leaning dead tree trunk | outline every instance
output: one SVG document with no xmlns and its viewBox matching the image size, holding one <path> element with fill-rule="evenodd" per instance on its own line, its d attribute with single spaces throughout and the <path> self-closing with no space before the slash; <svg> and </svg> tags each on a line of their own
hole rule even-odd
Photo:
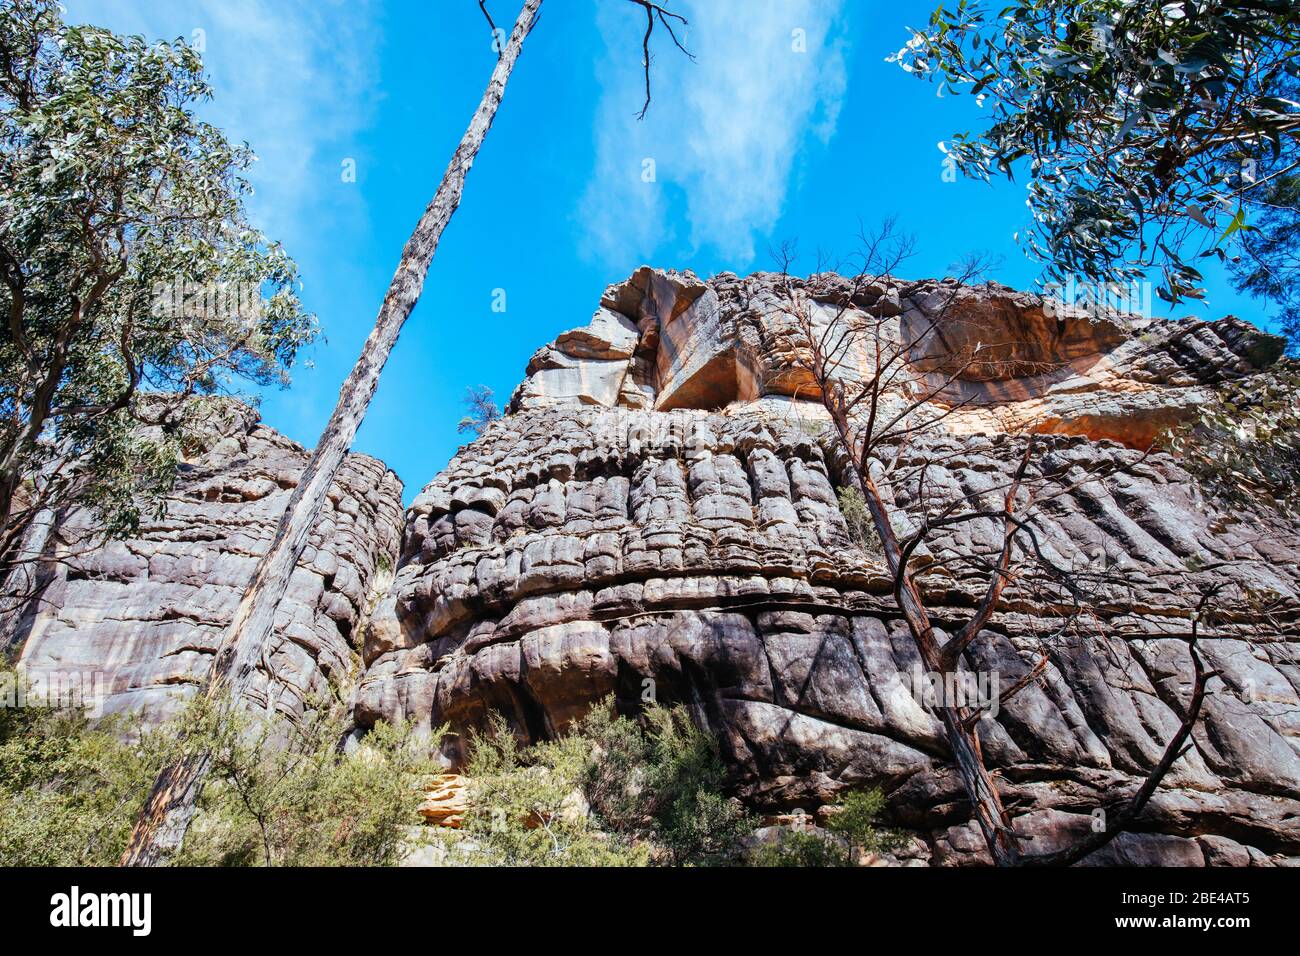
<svg viewBox="0 0 1300 956">
<path fill-rule="evenodd" d="M 220 643 L 204 693 L 219 707 L 233 706 L 247 690 L 270 640 L 276 610 L 321 511 L 328 490 L 352 442 L 378 384 L 380 375 L 405 323 L 418 300 L 441 235 L 460 203 L 466 176 L 492 124 L 524 42 L 536 19 L 542 0 L 525 0 L 510 36 L 499 57 L 481 101 L 444 174 L 435 195 L 407 243 L 373 329 L 341 390 L 337 405 L 292 496 L 267 553 L 260 560 L 250 585 Z M 213 756 L 206 751 L 186 749 L 185 756 L 161 770 L 134 828 L 121 865 L 157 865 L 180 846 L 192 818 Z"/>
<path fill-rule="evenodd" d="M 894 595 L 927 674 L 950 675 L 957 666 L 956 651 L 985 625 L 1004 588 L 1012 541 L 1007 532 L 988 592 L 974 616 L 948 645 L 940 644 L 926 604 L 909 568 L 909 561 L 925 530 L 900 542 L 885 496 L 872 469 L 880 465 L 879 448 L 893 437 L 904 437 L 912 432 L 911 414 L 923 408 L 937 393 L 923 388 L 920 396 L 907 380 L 910 349 L 933 330 L 933 324 L 913 342 L 889 342 L 883 333 L 885 321 L 870 317 L 866 328 L 853 326 L 852 303 L 872 277 L 866 268 L 875 263 L 886 278 L 911 248 L 900 244 L 892 258 L 882 257 L 881 246 L 892 238 L 892 223 L 875 240 L 862 239 L 869 248 L 838 309 L 819 330 L 810 296 L 792 289 L 788 270 L 794 253 L 790 246 L 781 250 L 780 262 L 790 303 L 782 308 L 793 318 L 805 341 L 805 353 L 799 363 L 810 376 L 820 399 L 849 458 L 894 584 Z M 978 713 L 944 700 L 935 708 L 977 822 L 996 865 L 1018 865 L 1021 855 L 998 791 L 984 761 L 977 729 Z M 843 366 L 861 337 L 867 339 L 874 366 L 866 380 L 851 387 L 842 377 Z M 1028 449 L 1004 498 L 1008 515 L 1014 507 L 1029 457 Z M 884 401 L 890 393 L 905 395 L 907 408 L 901 412 L 886 409 Z M 960 276 L 958 287 L 973 276 Z"/>
</svg>

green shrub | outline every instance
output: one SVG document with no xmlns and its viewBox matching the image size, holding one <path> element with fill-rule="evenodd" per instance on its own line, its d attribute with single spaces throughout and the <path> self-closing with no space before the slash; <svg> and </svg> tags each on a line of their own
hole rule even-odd
<svg viewBox="0 0 1300 956">
<path fill-rule="evenodd" d="M 897 849 L 902 843 L 902 837 L 894 831 L 878 828 L 878 818 L 885 806 L 885 798 L 877 788 L 869 791 L 855 791 L 845 795 L 827 821 L 825 831 L 793 828 L 777 833 L 773 841 L 762 843 L 751 851 L 748 857 L 749 865 L 761 867 L 843 867 L 855 865 L 857 852 L 884 853 Z"/>
<path fill-rule="evenodd" d="M 725 770 L 712 740 L 693 724 L 684 708 L 649 707 L 640 722 L 613 716 L 613 701 L 607 699 L 559 740 L 521 747 L 502 718 L 493 716 L 485 733 L 472 735 L 466 773 L 472 781 L 471 809 L 467 816 L 463 839 L 452 844 L 464 861 L 479 865 L 645 865 L 652 861 L 675 865 L 716 865 L 736 860 L 740 841 L 754 826 L 740 805 L 723 794 Z"/>
<path fill-rule="evenodd" d="M 852 865 L 850 848 L 820 833 L 791 829 L 777 834 L 775 841 L 762 843 L 750 852 L 747 859 L 750 866 L 759 867 L 846 867 Z"/>
<path fill-rule="evenodd" d="M 740 839 L 753 829 L 753 824 L 737 801 L 725 799 L 722 792 L 725 770 L 713 740 L 694 725 L 684 707 L 671 708 L 653 707 L 646 712 L 649 759 L 646 777 L 646 804 L 653 821 L 653 834 L 668 853 L 670 862 L 677 864 L 716 864 L 726 862 L 734 855 Z"/>
<path fill-rule="evenodd" d="M 140 730 L 134 722 L 106 721 L 95 730 L 79 711 L 0 707 L 0 866 L 109 866 L 117 863 L 133 823 L 161 763 L 163 742 L 157 734 Z M 134 736 L 135 745 L 124 744 L 119 734 Z"/>
<path fill-rule="evenodd" d="M 862 791 L 852 791 L 842 797 L 836 811 L 829 816 L 826 826 L 828 830 L 844 839 L 850 846 L 871 853 L 883 853 L 898 849 L 903 842 L 901 835 L 895 831 L 879 828 L 878 819 L 886 805 L 886 800 L 879 788 Z"/>
<path fill-rule="evenodd" d="M 870 554 L 878 554 L 881 550 L 878 537 L 863 495 L 857 488 L 845 486 L 838 489 L 838 497 L 840 509 L 845 521 L 850 540 L 861 549 Z"/>
<path fill-rule="evenodd" d="M 449 842 L 453 861 L 482 866 L 611 866 L 644 865 L 648 860 L 647 848 L 636 846 L 621 835 L 602 832 L 588 811 L 582 785 L 593 764 L 591 740 L 578 734 L 521 748 L 502 716 L 493 714 L 485 732 L 471 735 L 470 756 L 465 769 L 471 781 L 471 807 L 467 814 L 462 839 Z"/>
<path fill-rule="evenodd" d="M 214 752 L 213 770 L 195 821 L 176 862 L 187 865 L 333 866 L 354 865 L 384 866 L 397 863 L 409 827 L 421 824 L 416 783 L 421 776 L 439 771 L 427 756 L 427 746 L 414 739 L 408 725 L 377 724 L 350 754 L 338 746 L 348 726 L 346 709 L 336 706 L 311 710 L 295 724 L 245 713 L 208 722 L 204 733 Z"/>
<path fill-rule="evenodd" d="M 173 721 L 151 730 L 135 718 L 106 719 L 92 726 L 79 711 L 38 708 L 0 708 L 0 866 L 116 865 L 159 768 L 179 754 L 181 727 L 187 728 L 189 741 L 214 753 L 213 768 L 185 844 L 174 862 L 191 865 L 383 865 L 395 863 L 408 827 L 420 823 L 417 776 L 435 771 L 407 727 L 378 725 L 350 755 L 338 747 L 347 720 L 341 706 L 312 711 L 298 724 L 247 712 L 233 715 L 197 700 Z"/>
</svg>

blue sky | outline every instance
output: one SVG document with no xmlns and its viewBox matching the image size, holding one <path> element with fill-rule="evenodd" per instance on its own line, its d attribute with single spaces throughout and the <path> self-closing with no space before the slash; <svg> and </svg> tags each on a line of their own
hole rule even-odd
<svg viewBox="0 0 1300 956">
<path fill-rule="evenodd" d="M 935 0 L 680 0 L 692 63 L 661 42 L 654 53 L 655 102 L 641 123 L 640 11 L 624 0 L 546 0 L 456 215 L 443 238 L 421 300 L 393 354 L 354 448 L 383 459 L 404 480 L 408 502 L 465 440 L 455 430 L 466 386 L 486 384 L 505 402 L 533 352 L 565 329 L 586 324 L 603 289 L 643 263 L 710 273 L 769 269 L 772 242 L 795 236 L 803 249 L 850 253 L 858 227 L 894 214 L 919 243 L 907 276 L 942 275 L 950 264 L 976 249 L 1003 257 L 993 279 L 1029 289 L 1039 273 L 1012 239 L 1029 221 L 1022 184 L 944 183 L 938 142 L 979 119 L 971 97 L 943 98 L 884 59 L 926 21 Z M 288 389 L 263 395 L 263 420 L 298 441 L 314 445 L 366 336 L 406 239 L 430 197 L 486 83 L 496 55 L 474 0 L 67 0 L 68 19 L 161 39 L 181 36 L 200 41 L 217 95 L 200 113 L 258 151 L 252 218 L 300 262 L 304 299 L 326 333 Z M 1236 314 L 1262 324 L 1260 308 L 1211 275 L 1209 308 L 1180 307 L 1178 314 Z M 517 12 L 516 0 L 490 0 L 497 23 L 508 27 Z M 655 182 L 642 181 L 646 159 L 654 160 Z M 342 176 L 347 161 L 355 161 L 356 182 Z M 492 309 L 504 289 L 506 311 Z"/>
</svg>

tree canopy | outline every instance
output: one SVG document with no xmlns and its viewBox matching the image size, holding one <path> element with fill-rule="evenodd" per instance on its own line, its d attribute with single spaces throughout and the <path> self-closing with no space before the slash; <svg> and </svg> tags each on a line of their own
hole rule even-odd
<svg viewBox="0 0 1300 956">
<path fill-rule="evenodd" d="M 975 0 L 961 0 L 953 7 L 942 6 L 892 59 L 916 76 L 937 81 L 941 92 L 970 93 L 989 111 L 983 129 L 958 134 L 942 145 L 955 168 L 984 181 L 1026 166 L 1033 226 L 1020 237 L 1051 279 L 1130 283 L 1156 269 L 1161 277 L 1156 293 L 1170 303 L 1203 296 L 1201 258 L 1242 263 L 1241 238 L 1257 228 L 1260 215 L 1277 203 L 1279 186 L 1297 167 L 1300 108 L 1295 96 L 1300 67 L 1300 8 L 1291 0 L 1068 0 L 1028 0 L 1004 7 Z M 1272 256 L 1294 249 L 1292 232 L 1273 232 Z M 1243 287 L 1254 293 L 1272 293 L 1266 268 Z"/>
<path fill-rule="evenodd" d="M 0 316 L 0 560 L 10 557 L 34 515 L 45 508 L 84 504 L 98 510 L 106 532 L 127 531 L 139 522 L 142 507 L 168 487 L 189 426 L 206 405 L 191 399 L 236 390 L 240 383 L 283 383 L 297 353 L 316 333 L 315 318 L 305 312 L 295 291 L 296 267 L 288 255 L 249 223 L 244 201 L 251 189 L 244 175 L 256 157 L 246 145 L 232 145 L 219 130 L 195 118 L 194 105 L 211 96 L 199 54 L 182 40 L 159 43 L 62 22 L 57 4 L 43 0 L 10 0 L 0 7 Z"/>
<path fill-rule="evenodd" d="M 1272 302 L 1278 309 L 1276 319 L 1293 352 L 1300 350 L 1300 174 L 1279 163 L 1280 174 L 1271 180 L 1257 202 L 1258 213 L 1240 234 L 1240 253 L 1231 260 L 1230 269 L 1236 290 Z"/>
</svg>

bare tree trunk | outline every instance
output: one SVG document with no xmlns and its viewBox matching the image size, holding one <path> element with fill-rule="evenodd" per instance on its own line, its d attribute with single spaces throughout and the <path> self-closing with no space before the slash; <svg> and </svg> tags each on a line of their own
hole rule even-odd
<svg viewBox="0 0 1300 956">
<path fill-rule="evenodd" d="M 937 708 L 959 774 L 972 804 L 975 816 L 995 863 L 1000 866 L 1014 866 L 1020 862 L 1020 854 L 999 795 L 984 762 L 976 732 L 969 722 L 967 709 L 953 706 L 946 702 Z M 947 674 L 949 670 L 935 636 L 928 612 L 911 576 L 901 565 L 907 558 L 902 554 L 880 491 L 868 474 L 858 474 L 864 487 L 866 503 L 881 541 L 890 573 L 902 583 L 897 595 L 900 608 L 926 670 L 929 674 Z"/>
<path fill-rule="evenodd" d="M 524 42 L 543 0 L 525 0 L 508 42 L 500 56 L 478 108 L 452 158 L 435 195 L 407 244 L 373 329 L 353 369 L 342 387 L 337 405 L 294 492 L 267 553 L 262 558 L 218 649 L 204 693 L 221 706 L 233 706 L 245 693 L 270 639 L 276 610 L 323 506 L 324 499 L 364 416 L 384 366 L 404 324 L 418 300 L 430 264 L 442 233 L 460 203 L 465 179 L 491 125 Z M 179 846 L 192 818 L 212 757 L 207 752 L 192 752 L 162 770 L 140 815 L 122 859 L 122 865 L 157 865 Z"/>
</svg>

